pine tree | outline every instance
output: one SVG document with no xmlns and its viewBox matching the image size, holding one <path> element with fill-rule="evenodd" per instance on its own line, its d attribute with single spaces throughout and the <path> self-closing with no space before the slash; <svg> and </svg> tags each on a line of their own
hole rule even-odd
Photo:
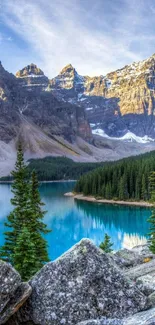
<svg viewBox="0 0 155 325">
<path fill-rule="evenodd" d="M 155 207 L 153 207 L 152 212 L 152 214 L 148 220 L 148 221 L 151 225 L 149 231 L 150 229 L 149 238 L 149 247 L 152 252 L 155 253 Z M 151 200 L 155 205 L 155 172 L 152 172 L 150 177 L 151 191 Z"/>
<path fill-rule="evenodd" d="M 16 244 L 17 236 L 18 236 L 25 221 L 27 217 L 28 209 L 27 211 L 28 201 L 28 193 L 29 187 L 28 187 L 26 167 L 24 163 L 24 159 L 23 154 L 21 143 L 19 143 L 18 147 L 17 156 L 17 160 L 15 165 L 15 169 L 12 173 L 12 174 L 14 181 L 12 185 L 12 190 L 11 190 L 14 195 L 14 196 L 11 200 L 12 205 L 16 208 L 11 212 L 7 218 L 7 222 L 5 224 L 6 228 L 7 227 L 12 229 L 4 233 L 5 237 L 5 241 L 4 246 L 0 248 L 0 257 L 5 260 L 10 261 L 8 262 L 13 263 L 12 257 L 13 255 Z"/>
<path fill-rule="evenodd" d="M 150 189 L 151 201 L 154 202 L 155 202 L 155 172 L 154 171 L 150 173 L 149 181 Z"/>
<path fill-rule="evenodd" d="M 43 221 L 44 216 L 46 212 L 42 210 L 43 204 L 40 198 L 38 187 L 38 180 L 35 172 L 32 173 L 31 182 L 27 179 L 26 167 L 24 161 L 21 145 L 19 145 L 17 156 L 17 160 L 14 171 L 12 173 L 14 180 L 12 187 L 12 191 L 14 196 L 11 202 L 15 207 L 8 217 L 7 220 L 6 226 L 12 229 L 9 231 L 5 232 L 5 241 L 4 245 L 0 250 L 0 257 L 4 260 L 8 261 L 18 270 L 21 275 L 23 280 L 27 280 L 36 272 L 48 261 L 47 242 L 43 236 L 49 232 L 49 231 Z"/>
<path fill-rule="evenodd" d="M 31 276 L 32 276 L 39 270 L 40 266 L 36 258 L 37 254 L 36 249 L 36 244 L 34 241 L 33 234 L 31 234 L 29 230 L 24 226 L 21 231 L 21 232 L 17 238 L 16 243 L 16 244 L 13 255 L 13 259 L 14 263 L 13 264 L 15 268 L 20 274 L 22 278 L 23 282 L 29 280 Z"/>
<path fill-rule="evenodd" d="M 142 179 L 142 183 L 141 196 L 143 200 L 146 200 L 147 198 L 147 190 L 145 176 L 143 173 Z"/>
<path fill-rule="evenodd" d="M 103 243 L 102 241 L 99 247 L 106 253 L 108 253 L 112 252 L 111 246 L 112 248 L 113 244 L 113 243 L 110 242 L 110 235 L 109 237 L 106 233 L 105 235 Z"/>
<path fill-rule="evenodd" d="M 120 180 L 119 187 L 119 198 L 120 200 L 124 200 L 125 198 L 125 192 L 124 194 L 125 190 L 124 175 L 123 175 Z"/>
<path fill-rule="evenodd" d="M 150 229 L 149 235 L 148 233 L 149 237 L 149 241 L 148 239 L 149 245 L 149 247 L 153 254 L 154 253 L 155 255 L 155 208 L 153 208 L 152 213 L 152 214 L 148 220 L 148 221 L 151 225 L 149 231 Z"/>
<path fill-rule="evenodd" d="M 29 197 L 30 203 L 30 213 L 29 224 L 27 223 L 29 231 L 33 234 L 33 239 L 36 244 L 36 250 L 38 262 L 40 266 L 39 268 L 41 268 L 44 264 L 44 263 L 49 261 L 47 249 L 47 243 L 43 236 L 44 235 L 50 232 L 50 230 L 48 230 L 46 225 L 42 221 L 46 212 L 47 211 L 41 210 L 44 205 L 44 204 L 41 200 L 39 191 L 38 189 L 39 185 L 36 173 L 33 170 L 32 174 L 31 179 Z"/>
</svg>

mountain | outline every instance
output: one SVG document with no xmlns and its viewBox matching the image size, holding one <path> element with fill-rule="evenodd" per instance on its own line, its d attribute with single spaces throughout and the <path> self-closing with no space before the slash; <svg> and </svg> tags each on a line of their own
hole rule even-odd
<svg viewBox="0 0 155 325">
<path fill-rule="evenodd" d="M 120 138 L 127 134 L 131 141 L 134 141 L 133 137 L 129 137 L 129 132 L 137 136 L 144 138 L 149 142 L 149 138 L 155 138 L 155 54 L 148 59 L 141 62 L 131 64 L 108 74 L 105 76 L 90 77 L 86 76 L 80 76 L 72 65 L 68 65 L 62 70 L 58 76 L 50 80 L 50 88 L 55 96 L 60 99 L 77 105 L 84 108 L 93 133 L 103 136 L 115 137 Z"/>
<path fill-rule="evenodd" d="M 12 169 L 15 161 L 17 140 L 22 140 L 26 159 L 31 158 L 50 156 L 65 156 L 71 158 L 75 161 L 84 161 L 82 162 L 95 161 L 116 160 L 128 156 L 149 151 L 155 149 L 154 112 L 154 68 L 155 59 L 153 55 L 151 58 L 140 63 L 129 66 L 105 76 L 94 77 L 80 76 L 72 65 L 68 65 L 61 71 L 59 75 L 51 80 L 46 76 L 42 70 L 32 63 L 16 73 L 16 76 L 6 71 L 0 62 L 0 176 L 4 175 Z"/>
</svg>

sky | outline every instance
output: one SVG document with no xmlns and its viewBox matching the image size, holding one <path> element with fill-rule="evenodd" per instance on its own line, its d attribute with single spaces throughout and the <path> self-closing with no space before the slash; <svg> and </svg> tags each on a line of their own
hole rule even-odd
<svg viewBox="0 0 155 325">
<path fill-rule="evenodd" d="M 48 0 L 0 0 L 0 60 L 7 71 L 14 73 L 30 63 L 36 63 L 49 78 L 56 76 L 64 66 L 71 63 L 81 75 L 103 75 L 133 62 L 142 60 L 152 55 L 155 51 L 155 0 Z"/>
</svg>

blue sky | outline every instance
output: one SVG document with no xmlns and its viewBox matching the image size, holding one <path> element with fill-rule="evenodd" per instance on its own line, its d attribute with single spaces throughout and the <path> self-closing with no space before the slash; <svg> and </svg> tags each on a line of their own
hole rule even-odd
<svg viewBox="0 0 155 325">
<path fill-rule="evenodd" d="M 85 75 L 103 75 L 127 64 L 144 59 L 152 55 L 155 51 L 155 0 L 49 0 L 0 0 L 0 59 L 5 69 L 13 73 L 30 63 L 35 63 L 44 71 L 47 76 L 51 78 L 58 74 L 63 67 L 70 63 L 75 67 L 80 74 Z"/>
</svg>

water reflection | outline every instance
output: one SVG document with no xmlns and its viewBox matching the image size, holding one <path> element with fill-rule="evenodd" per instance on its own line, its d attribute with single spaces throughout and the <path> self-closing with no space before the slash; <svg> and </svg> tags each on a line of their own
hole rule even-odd
<svg viewBox="0 0 155 325">
<path fill-rule="evenodd" d="M 130 207 L 114 205 L 106 205 L 74 200 L 73 198 L 65 197 L 63 194 L 72 190 L 74 183 L 69 183 L 65 182 L 63 183 L 42 183 L 40 186 L 40 190 L 41 196 L 46 205 L 46 210 L 48 211 L 45 217 L 45 221 L 53 231 L 47 236 L 49 247 L 50 258 L 54 259 L 59 256 L 82 238 L 85 237 L 92 239 L 98 246 L 103 239 L 105 232 L 109 234 L 114 245 L 115 250 L 119 249 L 122 247 L 129 247 L 134 246 L 145 241 L 146 235 L 148 232 L 148 225 L 147 220 L 150 215 L 150 210 L 146 208 Z M 0 220 L 0 244 L 3 244 L 3 234 L 4 228 L 3 223 L 7 215 L 12 208 L 9 201 L 11 196 L 10 189 L 10 185 L 0 185 L 0 209 L 1 213 Z"/>
</svg>

